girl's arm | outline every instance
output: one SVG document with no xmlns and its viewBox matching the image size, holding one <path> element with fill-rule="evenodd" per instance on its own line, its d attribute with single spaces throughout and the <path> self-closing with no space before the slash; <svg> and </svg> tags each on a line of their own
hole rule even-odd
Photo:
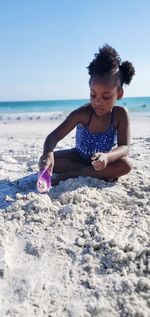
<svg viewBox="0 0 150 317">
<path fill-rule="evenodd" d="M 117 135 L 118 147 L 109 152 L 105 153 L 100 153 L 100 152 L 93 155 L 92 160 L 92 165 L 94 166 L 95 170 L 100 170 L 105 168 L 107 164 L 115 161 L 119 159 L 124 156 L 126 156 L 129 154 L 130 136 L 130 127 L 129 118 L 127 110 L 121 107 L 117 107 L 118 113 L 116 113 L 116 114 L 118 118 Z"/>
<path fill-rule="evenodd" d="M 70 113 L 70 115 L 64 120 L 62 124 L 61 124 L 52 132 L 48 135 L 44 143 L 43 152 L 42 156 L 40 157 L 39 164 L 39 169 L 41 170 L 47 167 L 52 170 L 54 165 L 54 155 L 53 151 L 57 143 L 62 139 L 72 130 L 73 130 L 78 123 L 84 123 L 85 119 L 87 122 L 89 115 L 89 105 L 85 105 L 77 109 Z"/>
<path fill-rule="evenodd" d="M 70 132 L 74 129 L 78 122 L 79 116 L 78 111 L 76 110 L 72 112 L 71 112 L 67 118 L 53 131 L 48 135 L 44 143 L 43 155 L 45 155 L 50 152 L 54 152 L 53 151 L 57 143 L 62 139 Z"/>
<path fill-rule="evenodd" d="M 71 112 L 67 118 L 52 132 L 48 135 L 44 143 L 43 155 L 47 155 L 49 152 L 53 152 L 54 149 L 57 143 L 62 139 L 69 133 L 73 130 L 78 123 L 83 123 L 85 124 L 88 119 L 89 115 L 89 105 L 85 105 Z"/>
<path fill-rule="evenodd" d="M 79 116 L 77 109 L 76 111 L 74 111 L 65 119 L 63 123 L 62 123 L 53 131 L 48 135 L 44 143 L 43 152 L 42 156 L 40 157 L 39 164 L 39 169 L 41 170 L 47 168 L 48 168 L 52 171 L 53 170 L 54 162 L 54 155 L 53 151 L 57 143 L 63 138 L 75 127 L 78 122 Z"/>
<path fill-rule="evenodd" d="M 121 107 L 118 107 L 118 112 L 119 116 L 117 132 L 118 143 L 118 147 L 112 150 L 111 152 L 107 153 L 108 155 L 108 162 L 112 162 L 115 161 L 120 158 L 129 154 L 130 140 L 131 136 L 130 129 L 130 124 L 128 112 L 125 108 Z"/>
</svg>

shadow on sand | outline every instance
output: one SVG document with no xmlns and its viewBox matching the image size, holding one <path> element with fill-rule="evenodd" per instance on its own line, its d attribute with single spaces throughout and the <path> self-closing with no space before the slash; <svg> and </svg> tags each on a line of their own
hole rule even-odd
<svg viewBox="0 0 150 317">
<path fill-rule="evenodd" d="M 38 176 L 38 173 L 34 173 L 18 179 L 14 181 L 6 180 L 0 180 L 0 210 L 5 208 L 9 206 L 16 201 L 16 194 L 19 193 L 23 195 L 25 194 L 26 195 L 31 192 L 38 193 L 36 185 Z M 80 177 L 77 179 L 70 179 L 64 182 L 62 181 L 56 186 L 51 188 L 51 189 L 48 195 L 49 195 L 51 199 L 54 199 L 61 193 L 72 191 L 80 187 L 80 188 L 86 186 L 93 188 L 92 187 L 104 188 L 108 187 L 108 188 L 113 186 L 117 183 L 116 182 L 112 183 L 103 181 L 103 180 L 94 179 L 90 177 L 88 177 L 88 182 L 86 177 Z"/>
<path fill-rule="evenodd" d="M 36 184 L 38 175 L 36 172 L 36 174 L 32 174 L 18 179 L 14 181 L 6 180 L 1 180 L 0 183 L 0 209 L 6 208 L 16 200 L 16 193 L 27 194 L 30 192 L 37 192 Z M 12 199 L 11 198 L 10 202 L 8 197 L 9 195 Z"/>
</svg>

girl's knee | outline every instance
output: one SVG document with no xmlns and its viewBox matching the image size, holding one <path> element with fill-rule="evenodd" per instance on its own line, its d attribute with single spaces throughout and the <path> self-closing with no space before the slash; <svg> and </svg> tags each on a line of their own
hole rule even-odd
<svg viewBox="0 0 150 317">
<path fill-rule="evenodd" d="M 55 157 L 54 163 L 54 167 L 53 171 L 56 173 L 63 173 L 65 169 L 66 172 L 66 168 L 68 165 L 68 163 L 70 163 L 68 159 L 61 157 Z"/>
<path fill-rule="evenodd" d="M 126 156 L 127 157 L 123 157 L 120 159 L 122 163 L 125 175 L 126 174 L 127 174 L 132 170 L 133 166 L 132 160 L 128 157 Z"/>
</svg>

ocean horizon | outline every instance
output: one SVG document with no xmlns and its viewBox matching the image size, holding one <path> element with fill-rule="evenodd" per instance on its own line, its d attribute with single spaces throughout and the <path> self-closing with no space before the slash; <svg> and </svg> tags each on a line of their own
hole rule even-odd
<svg viewBox="0 0 150 317">
<path fill-rule="evenodd" d="M 0 114 L 7 114 L 12 115 L 10 114 L 15 114 L 40 113 L 49 113 L 47 112 L 54 113 L 67 113 L 89 102 L 89 99 L 60 99 L 56 100 L 42 100 L 20 101 L 0 101 Z M 128 112 L 145 113 L 150 113 L 150 97 L 125 97 L 118 101 L 117 102 L 118 105 L 121 105 L 125 107 L 130 111 Z"/>
</svg>

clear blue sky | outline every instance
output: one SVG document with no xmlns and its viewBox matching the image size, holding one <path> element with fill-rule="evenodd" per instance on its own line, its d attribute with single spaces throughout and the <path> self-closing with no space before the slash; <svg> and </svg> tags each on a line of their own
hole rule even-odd
<svg viewBox="0 0 150 317">
<path fill-rule="evenodd" d="M 130 86 L 125 88 L 125 96 L 150 96 L 150 0 L 128 0 L 124 1 L 118 0 L 30 0 L 0 0 L 0 100 L 15 100 L 89 98 L 88 76 L 88 72 L 86 68 L 93 58 L 99 47 L 106 43 L 114 47 L 118 52 L 122 59 L 132 61 L 136 69 L 136 75 Z"/>
</svg>

